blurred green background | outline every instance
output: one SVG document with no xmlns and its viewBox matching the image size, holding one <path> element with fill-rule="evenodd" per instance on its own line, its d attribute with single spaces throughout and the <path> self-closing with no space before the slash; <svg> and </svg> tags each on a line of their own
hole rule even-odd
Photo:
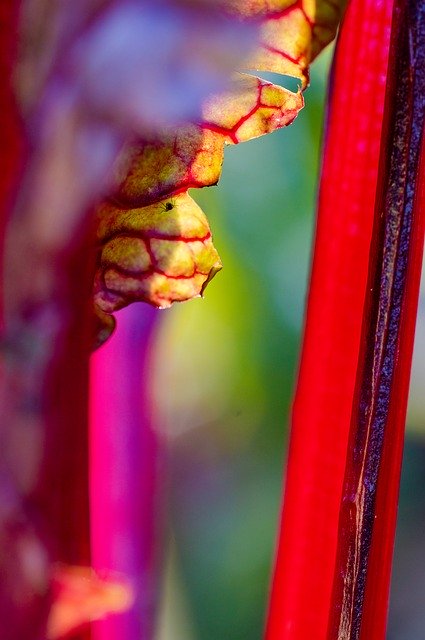
<svg viewBox="0 0 425 640">
<path fill-rule="evenodd" d="M 177 306 L 163 316 L 155 351 L 155 392 L 159 430 L 169 439 L 168 491 L 172 515 L 168 521 L 169 545 L 164 582 L 164 593 L 157 640 L 260 640 L 262 633 L 281 490 L 289 411 L 296 370 L 313 231 L 322 121 L 330 54 L 328 50 L 313 67 L 310 87 L 306 93 L 306 107 L 291 127 L 227 150 L 220 186 L 191 192 L 208 216 L 224 268 L 207 288 L 205 299 Z M 424 395 L 416 383 L 416 406 L 412 420 L 416 434 L 409 439 L 406 456 L 389 633 L 391 640 L 425 639 L 424 615 L 414 618 L 412 588 L 421 604 L 418 610 L 425 609 L 425 535 L 425 447 L 422 441 Z"/>
</svg>

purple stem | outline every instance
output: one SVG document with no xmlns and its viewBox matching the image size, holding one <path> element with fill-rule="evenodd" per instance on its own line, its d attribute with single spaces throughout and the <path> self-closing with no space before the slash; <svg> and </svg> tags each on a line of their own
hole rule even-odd
<svg viewBox="0 0 425 640">
<path fill-rule="evenodd" d="M 152 404 L 149 391 L 150 383 L 149 374 L 150 347 L 158 318 L 157 311 L 145 305 L 137 304 L 119 312 L 116 331 L 108 342 L 93 355 L 91 365 L 91 385 L 90 478 L 92 533 L 92 559 L 94 568 L 102 575 L 117 572 L 132 585 L 135 595 L 134 605 L 126 613 L 113 615 L 93 624 L 93 640 L 151 640 L 154 635 L 158 580 L 157 570 L 159 485 L 158 478 L 159 454 L 157 437 L 152 428 Z"/>
</svg>

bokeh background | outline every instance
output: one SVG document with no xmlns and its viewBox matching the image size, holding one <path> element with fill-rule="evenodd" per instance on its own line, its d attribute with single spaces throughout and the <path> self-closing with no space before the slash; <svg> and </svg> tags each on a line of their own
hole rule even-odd
<svg viewBox="0 0 425 640">
<path fill-rule="evenodd" d="M 152 364 L 157 427 L 168 442 L 167 487 L 169 511 L 163 597 L 156 640 L 260 640 L 262 633 L 281 492 L 291 397 L 294 387 L 313 232 L 322 125 L 330 53 L 329 49 L 313 66 L 310 89 L 306 92 L 306 107 L 291 127 L 227 150 L 220 185 L 192 193 L 209 217 L 224 269 L 208 287 L 205 298 L 162 312 Z M 405 457 L 388 639 L 393 640 L 423 640 L 425 636 L 425 446 L 424 436 L 425 322 L 421 319 Z M 425 301 L 420 306 L 425 318 Z"/>
</svg>

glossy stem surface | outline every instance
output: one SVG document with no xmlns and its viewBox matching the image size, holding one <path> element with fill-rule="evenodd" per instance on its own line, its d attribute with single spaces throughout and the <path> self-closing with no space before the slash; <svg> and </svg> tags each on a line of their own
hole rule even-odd
<svg viewBox="0 0 425 640">
<path fill-rule="evenodd" d="M 329 640 L 380 640 L 385 637 L 385 629 L 392 551 L 394 536 L 405 418 L 419 284 L 424 225 L 424 210 L 418 194 L 422 191 L 419 176 L 425 109 L 425 1 L 413 0 L 408 2 L 397 2 L 394 10 L 384 132 L 381 148 L 381 168 L 378 186 L 362 337 L 340 517 L 338 547 L 333 596 L 333 606 L 328 635 Z"/>
<path fill-rule="evenodd" d="M 318 210 L 317 225 L 301 360 L 293 409 L 284 503 L 266 632 L 266 640 L 326 640 L 337 546 L 338 520 L 361 336 L 378 169 L 388 58 L 392 3 L 387 0 L 351 0 L 341 28 L 332 72 Z"/>
</svg>

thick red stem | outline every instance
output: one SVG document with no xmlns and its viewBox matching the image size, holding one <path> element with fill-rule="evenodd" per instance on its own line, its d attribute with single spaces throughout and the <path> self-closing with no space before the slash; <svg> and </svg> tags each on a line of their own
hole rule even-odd
<svg viewBox="0 0 425 640">
<path fill-rule="evenodd" d="M 12 89 L 12 74 L 17 48 L 17 30 L 20 2 L 13 0 L 4 0 L 0 7 L 0 102 L 1 116 L 0 139 L 2 154 L 2 169 L 0 173 L 0 233 L 1 243 L 3 247 L 4 229 L 7 217 L 10 211 L 22 166 L 23 144 L 22 130 Z"/>
<path fill-rule="evenodd" d="M 5 301 L 4 357 L 2 446 L 1 469 L 13 498 L 4 528 L 14 533 L 11 546 L 9 574 L 5 580 L 10 597 L 15 599 L 16 619 L 8 624 L 8 640 L 34 640 L 44 638 L 49 605 L 52 599 L 51 578 L 59 563 L 82 565 L 90 565 L 88 502 L 88 366 L 93 334 L 91 323 L 91 293 L 94 269 L 94 246 L 90 224 L 85 219 L 64 246 L 36 245 L 37 228 L 32 217 L 31 196 L 24 186 L 6 229 Z M 87 634 L 77 634 L 71 638 L 86 638 Z"/>
<path fill-rule="evenodd" d="M 379 640 L 385 637 L 389 585 L 396 516 L 405 419 L 422 257 L 425 211 L 421 200 L 422 186 L 418 185 L 425 112 L 425 4 L 422 0 L 396 1 L 393 19 L 387 96 L 381 150 L 381 168 L 378 185 L 361 346 L 340 515 L 339 536 L 333 595 L 333 608 L 330 621 L 328 639 Z"/>
<path fill-rule="evenodd" d="M 13 71 L 18 49 L 18 27 L 21 2 L 14 0 L 5 0 L 0 7 L 0 110 L 1 114 L 0 141 L 1 152 L 0 191 L 0 328 L 1 335 L 0 372 L 0 405 L 1 409 L 0 438 L 0 570 L 1 577 L 0 592 L 0 636 L 5 640 L 36 640 L 44 635 L 44 628 L 50 599 L 42 566 L 40 572 L 26 570 L 23 560 L 28 552 L 37 562 L 37 553 L 40 548 L 36 524 L 27 517 L 25 500 L 21 494 L 19 482 L 28 480 L 27 469 L 22 469 L 30 455 L 14 456 L 13 452 L 21 437 L 20 433 L 9 420 L 9 396 L 13 382 L 8 377 L 7 350 L 4 333 L 4 261 L 6 228 L 15 199 L 26 155 L 25 140 L 13 89 Z"/>
<path fill-rule="evenodd" d="M 41 407 L 45 429 L 44 448 L 37 486 L 30 500 L 37 510 L 37 516 L 43 520 L 47 539 L 54 560 L 68 565 L 87 566 L 91 565 L 90 540 L 89 485 L 88 475 L 89 463 L 89 422 L 88 418 L 89 400 L 89 361 L 93 337 L 91 298 L 93 271 L 93 237 L 82 230 L 81 237 L 86 240 L 73 246 L 63 264 L 58 264 L 66 297 L 59 313 L 64 325 L 56 336 L 56 348 L 53 352 L 44 372 L 45 380 Z M 88 626 L 69 635 L 67 640 L 89 640 L 90 630 Z"/>
<path fill-rule="evenodd" d="M 267 640 L 321 640 L 326 639 L 336 554 L 339 511 L 360 345 L 378 169 L 388 58 L 392 3 L 385 0 L 351 0 L 341 29 L 333 69 L 320 191 L 316 237 L 302 354 L 293 411 L 284 504 L 266 633 Z"/>
</svg>

